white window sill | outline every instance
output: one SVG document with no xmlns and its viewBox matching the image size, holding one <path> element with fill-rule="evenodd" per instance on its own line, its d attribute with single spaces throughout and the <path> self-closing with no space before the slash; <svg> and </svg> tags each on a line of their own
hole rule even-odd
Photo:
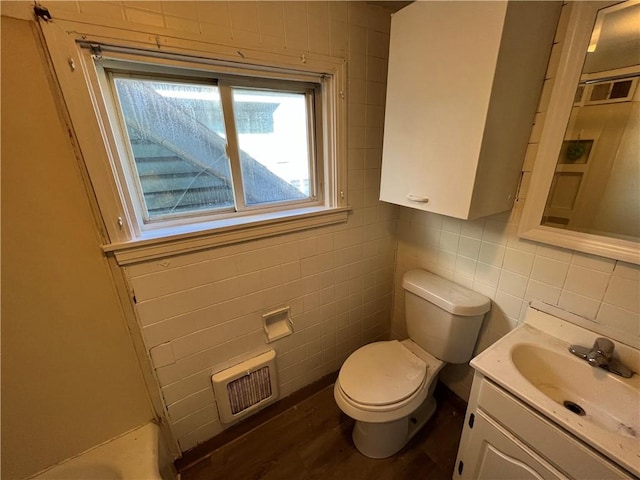
<svg viewBox="0 0 640 480">
<path fill-rule="evenodd" d="M 239 217 L 201 224 L 196 226 L 192 225 L 145 232 L 141 237 L 126 242 L 103 245 L 103 251 L 114 255 L 119 265 L 125 265 L 188 252 L 298 231 L 306 229 L 346 222 L 350 207 L 339 207 L 333 208 L 317 207 L 292 211 L 272 213 L 249 217 Z"/>
</svg>

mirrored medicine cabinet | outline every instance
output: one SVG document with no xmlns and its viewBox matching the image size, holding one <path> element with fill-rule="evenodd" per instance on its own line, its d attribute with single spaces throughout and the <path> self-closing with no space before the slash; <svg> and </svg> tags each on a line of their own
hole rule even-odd
<svg viewBox="0 0 640 480">
<path fill-rule="evenodd" d="M 570 15 L 538 150 L 520 225 L 520 237 L 640 265 L 640 0 L 628 0 L 624 2 L 569 2 Z"/>
</svg>

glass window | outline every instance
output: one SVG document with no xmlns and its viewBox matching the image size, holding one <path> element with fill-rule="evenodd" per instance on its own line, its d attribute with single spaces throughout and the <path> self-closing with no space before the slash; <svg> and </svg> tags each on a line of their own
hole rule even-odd
<svg viewBox="0 0 640 480">
<path fill-rule="evenodd" d="M 230 164 L 226 154 L 226 141 L 219 92 L 216 86 L 125 78 L 115 78 L 115 86 L 130 149 L 135 184 L 144 208 L 146 221 L 172 214 L 197 211 L 227 210 L 234 206 Z"/>
<path fill-rule="evenodd" d="M 291 93 L 261 90 L 233 89 L 233 105 L 239 148 L 245 201 L 247 205 L 259 205 L 273 202 L 292 201 L 310 198 L 309 182 L 311 173 L 311 153 L 309 143 L 307 100 L 305 93 Z M 274 177 L 272 181 L 265 181 L 265 176 Z"/>
<path fill-rule="evenodd" d="M 108 75 L 112 83 L 126 147 L 128 181 L 132 188 L 144 224 L 187 216 L 242 213 L 262 208 L 282 209 L 316 200 L 315 147 L 314 89 L 289 82 L 278 82 L 279 88 L 269 79 L 267 87 L 261 87 L 260 80 L 241 78 L 242 86 L 235 86 L 233 80 L 203 79 L 187 80 L 127 72 L 110 71 Z M 249 82 L 257 87 L 244 87 Z"/>
</svg>

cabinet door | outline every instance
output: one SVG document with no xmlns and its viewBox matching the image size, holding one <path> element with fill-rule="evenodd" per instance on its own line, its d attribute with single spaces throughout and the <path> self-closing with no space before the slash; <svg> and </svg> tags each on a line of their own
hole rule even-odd
<svg viewBox="0 0 640 480">
<path fill-rule="evenodd" d="M 467 218 L 473 190 L 501 39 L 507 2 L 415 2 L 396 13 L 392 18 L 385 118 L 381 193 L 381 200 L 460 218 Z"/>
<path fill-rule="evenodd" d="M 391 23 L 380 196 L 382 201 L 463 219 L 472 219 L 509 210 L 512 206 L 537 105 L 561 6 L 559 2 L 456 1 L 416 1 L 394 14 Z"/>
<path fill-rule="evenodd" d="M 566 479 L 566 477 L 516 438 L 488 417 L 482 411 L 477 410 L 464 455 L 461 456 L 463 464 L 457 466 L 458 471 L 463 479 L 484 480 L 510 480 L 514 479 L 529 480 L 556 479 Z M 470 428 L 467 424 L 466 429 Z"/>
</svg>

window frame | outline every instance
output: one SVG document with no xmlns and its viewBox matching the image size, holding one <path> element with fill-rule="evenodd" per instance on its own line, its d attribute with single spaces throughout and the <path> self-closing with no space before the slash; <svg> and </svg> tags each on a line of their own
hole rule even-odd
<svg viewBox="0 0 640 480">
<path fill-rule="evenodd" d="M 39 22 L 53 69 L 61 91 L 69 122 L 69 133 L 76 142 L 78 154 L 82 161 L 103 223 L 104 251 L 115 256 L 120 265 L 215 246 L 345 222 L 350 210 L 346 195 L 346 61 L 340 58 L 246 49 L 209 43 L 200 40 L 153 35 L 111 27 L 86 24 L 57 18 L 55 22 Z M 322 113 L 321 126 L 323 132 L 318 155 L 318 169 L 322 184 L 319 188 L 322 195 L 317 204 L 284 211 L 259 212 L 255 214 L 173 225 L 166 228 L 143 230 L 139 228 L 134 205 L 126 190 L 126 179 L 118 172 L 116 152 L 124 146 L 109 124 L 115 112 L 96 94 L 102 89 L 94 64 L 94 55 L 106 60 L 117 56 L 117 62 L 140 62 L 142 56 L 148 56 L 143 68 L 150 73 L 162 73 L 169 65 L 176 68 L 190 68 L 188 77 L 211 76 L 211 70 L 231 75 L 249 71 L 252 75 L 278 80 L 286 79 L 301 82 L 319 82 L 322 93 L 317 105 Z"/>
<path fill-rule="evenodd" d="M 290 210 L 296 207 L 300 208 L 322 205 L 324 194 L 322 190 L 323 178 L 322 169 L 318 167 L 317 157 L 321 151 L 322 133 L 320 129 L 322 118 L 315 101 L 319 93 L 319 84 L 267 79 L 256 79 L 217 74 L 214 70 L 194 77 L 182 69 L 171 68 L 162 74 L 149 74 L 137 65 L 123 65 L 116 58 L 95 63 L 102 96 L 100 100 L 106 104 L 110 119 L 110 125 L 119 141 L 111 147 L 116 149 L 112 154 L 121 160 L 114 166 L 122 171 L 121 176 L 126 179 L 127 195 L 131 198 L 134 209 L 132 216 L 137 219 L 139 232 L 194 223 L 200 223 L 227 218 Z M 197 211 L 160 215 L 151 219 L 147 209 L 143 191 L 135 164 L 135 159 L 115 84 L 117 78 L 149 80 L 217 86 L 219 92 L 227 142 L 226 146 L 233 186 L 234 206 L 207 212 Z M 308 114 L 307 121 L 308 164 L 310 179 L 310 194 L 308 198 L 289 200 L 258 205 L 247 205 L 240 159 L 239 133 L 235 121 L 235 110 L 232 105 L 233 89 L 249 90 L 304 94 Z"/>
</svg>

